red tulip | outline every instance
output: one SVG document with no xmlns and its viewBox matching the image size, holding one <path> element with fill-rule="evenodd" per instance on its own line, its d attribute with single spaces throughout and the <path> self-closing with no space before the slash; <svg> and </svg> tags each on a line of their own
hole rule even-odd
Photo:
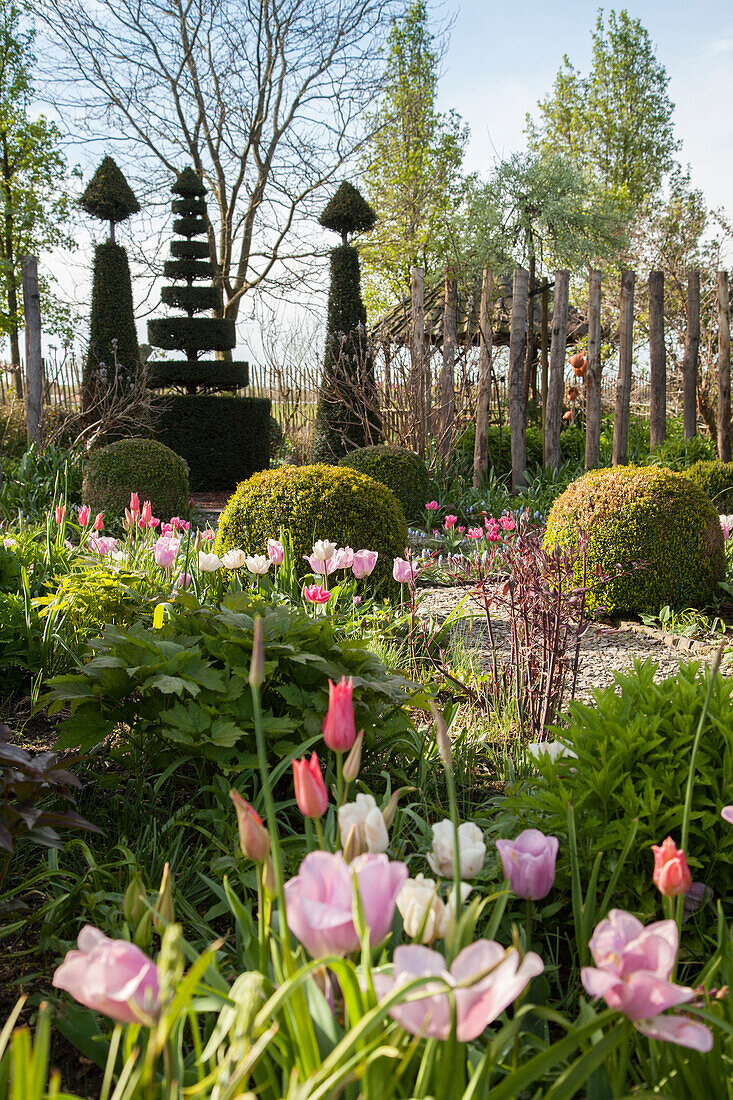
<svg viewBox="0 0 733 1100">
<path fill-rule="evenodd" d="M 691 876 L 684 851 L 678 849 L 671 837 L 667 837 L 661 846 L 652 845 L 652 850 L 654 854 L 654 862 L 653 881 L 663 896 L 672 897 L 687 893 L 692 883 Z"/>
<path fill-rule="evenodd" d="M 352 697 L 353 693 L 353 684 L 351 679 L 347 680 L 343 676 L 337 685 L 329 680 L 329 705 L 324 724 L 324 740 L 330 749 L 337 752 L 348 752 L 353 745 L 356 735 L 354 714 Z"/>
<path fill-rule="evenodd" d="M 310 760 L 293 761 L 294 784 L 297 804 L 304 816 L 312 818 L 321 817 L 326 811 L 328 804 L 328 796 L 316 753 L 313 753 Z"/>
</svg>

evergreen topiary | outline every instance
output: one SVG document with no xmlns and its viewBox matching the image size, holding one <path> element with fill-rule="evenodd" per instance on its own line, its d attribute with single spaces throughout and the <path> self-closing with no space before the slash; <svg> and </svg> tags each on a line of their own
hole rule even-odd
<svg viewBox="0 0 733 1100">
<path fill-rule="evenodd" d="M 115 386 L 119 393 L 130 386 L 140 368 L 140 358 L 129 267 L 125 249 L 115 242 L 115 225 L 139 211 L 140 207 L 122 172 L 110 156 L 103 159 L 79 202 L 86 212 L 110 224 L 110 240 L 95 247 L 93 274 L 91 319 L 89 346 L 83 378 L 83 409 L 90 413 L 103 391 Z"/>
<path fill-rule="evenodd" d="M 394 494 L 408 522 L 423 518 L 429 483 L 428 469 L 422 459 L 409 449 L 394 447 L 385 444 L 365 447 L 353 451 L 340 460 L 340 465 L 346 466 L 364 473 L 387 486 Z"/>
<path fill-rule="evenodd" d="M 156 440 L 134 437 L 119 441 L 91 452 L 86 460 L 83 487 L 83 501 L 90 506 L 92 512 L 105 511 L 110 518 L 120 518 L 129 504 L 131 492 L 137 492 L 141 503 L 150 499 L 153 515 L 167 521 L 172 515 L 187 516 L 189 508 L 189 486 L 187 466 L 180 456 Z"/>
<path fill-rule="evenodd" d="M 590 471 L 569 486 L 556 500 L 549 515 L 544 546 L 571 549 L 583 532 L 589 538 L 585 569 L 589 581 L 588 606 L 611 614 L 644 612 L 655 614 L 666 604 L 673 607 L 706 606 L 714 597 L 725 572 L 725 553 L 718 513 L 701 489 L 683 476 L 663 468 L 623 466 Z M 619 564 L 625 573 L 599 585 L 593 582 L 596 572 L 613 573 Z M 583 584 L 583 564 L 580 557 L 575 567 L 575 582 Z M 644 562 L 645 568 L 637 568 L 635 564 Z"/>
<path fill-rule="evenodd" d="M 353 185 L 344 183 L 322 213 L 321 224 L 342 235 L 342 244 L 332 251 L 323 378 L 319 395 L 312 455 L 316 462 L 335 462 L 350 451 L 382 437 L 373 359 L 366 335 L 366 312 L 361 295 L 359 258 L 355 247 L 347 242 L 349 233 L 370 228 L 374 224 L 375 214 Z"/>
<path fill-rule="evenodd" d="M 249 554 L 265 552 L 268 538 L 277 538 L 282 527 L 289 529 L 292 535 L 295 559 L 301 576 L 310 570 L 302 555 L 310 553 L 315 540 L 327 539 L 344 546 L 378 551 L 379 558 L 373 575 L 375 579 L 391 580 L 393 559 L 404 554 L 407 538 L 407 528 L 403 514 L 393 494 L 383 484 L 354 470 L 323 465 L 300 467 L 287 466 L 257 474 L 238 486 L 220 518 L 215 551 L 220 555 L 228 550 L 241 547 Z"/>
<path fill-rule="evenodd" d="M 695 463 L 684 470 L 684 476 L 700 487 L 711 500 L 719 514 L 730 514 L 733 510 L 733 462 L 724 463 L 719 460 L 701 461 Z"/>
</svg>

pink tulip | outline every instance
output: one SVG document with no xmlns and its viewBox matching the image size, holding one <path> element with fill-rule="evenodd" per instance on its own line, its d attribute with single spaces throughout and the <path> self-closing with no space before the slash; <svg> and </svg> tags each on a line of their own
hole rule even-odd
<svg viewBox="0 0 733 1100">
<path fill-rule="evenodd" d="M 501 537 L 499 529 L 497 526 L 487 526 L 486 531 L 486 536 L 488 541 L 493 542 L 499 541 Z"/>
<path fill-rule="evenodd" d="M 328 796 L 317 755 L 313 753 L 310 760 L 292 761 L 296 801 L 301 812 L 305 817 L 316 818 L 323 816 L 328 808 Z"/>
<path fill-rule="evenodd" d="M 267 553 L 270 560 L 274 565 L 278 566 L 282 564 L 284 560 L 285 552 L 283 545 L 279 541 L 272 539 L 268 539 L 267 546 Z"/>
<path fill-rule="evenodd" d="M 541 831 L 534 829 L 523 830 L 515 841 L 503 839 L 495 842 L 501 858 L 504 876 L 508 879 L 513 893 L 520 897 L 533 900 L 539 900 L 547 896 L 554 882 L 555 876 L 555 866 L 559 843 L 556 837 L 544 835 Z"/>
<path fill-rule="evenodd" d="M 348 569 L 352 567 L 355 555 L 353 549 L 347 546 L 338 548 L 335 553 L 333 559 L 335 569 Z"/>
<path fill-rule="evenodd" d="M 55 507 L 55 523 L 59 526 L 63 523 L 65 512 L 65 505 L 62 504 Z"/>
<path fill-rule="evenodd" d="M 410 1034 L 442 1040 L 449 1038 L 451 1031 L 451 1005 L 446 986 L 454 990 L 456 1021 L 456 1036 L 459 1042 L 473 1041 L 518 997 L 534 977 L 543 972 L 544 964 L 537 954 L 529 951 L 522 959 L 514 948 L 506 950 L 495 941 L 479 940 L 460 951 L 449 968 L 444 957 L 438 952 L 421 945 L 400 946 L 395 950 L 392 976 L 376 971 L 373 978 L 377 996 L 382 999 L 399 987 L 420 977 L 427 979 L 425 985 L 414 988 L 408 995 L 410 999 L 397 1004 L 389 1010 L 392 1017 Z M 430 996 L 421 996 L 428 990 L 433 991 Z"/>
<path fill-rule="evenodd" d="M 309 586 L 304 586 L 303 594 L 306 601 L 320 605 L 326 604 L 330 598 L 331 593 L 320 585 L 314 584 Z"/>
<path fill-rule="evenodd" d="M 93 531 L 97 532 L 103 529 L 104 525 L 103 516 L 103 512 L 99 512 L 96 517 L 93 526 Z"/>
<path fill-rule="evenodd" d="M 465 534 L 466 532 L 466 527 L 464 526 L 458 526 L 457 525 L 456 530 L 459 534 Z"/>
<path fill-rule="evenodd" d="M 403 584 L 412 582 L 418 569 L 417 564 L 401 558 L 395 558 L 393 564 L 393 578 L 399 583 Z"/>
<path fill-rule="evenodd" d="M 314 553 L 309 555 L 303 555 L 304 559 L 309 563 L 312 572 L 317 575 L 327 576 L 337 568 L 334 556 L 326 561 L 315 556 Z"/>
<path fill-rule="evenodd" d="M 77 515 L 78 522 L 80 526 L 85 527 L 88 525 L 90 517 L 90 507 L 86 505 L 78 508 Z"/>
<path fill-rule="evenodd" d="M 728 824 L 733 824 L 733 805 L 725 806 L 721 811 L 721 816 Z"/>
<path fill-rule="evenodd" d="M 134 518 L 139 515 L 140 509 L 139 497 L 136 492 L 132 492 L 130 499 L 129 509 Z"/>
<path fill-rule="evenodd" d="M 626 1016 L 640 1032 L 651 1038 L 671 1042 L 706 1053 L 712 1048 L 713 1036 L 708 1028 L 683 1016 L 660 1016 L 667 1009 L 691 1001 L 694 996 L 694 989 L 677 985 L 668 980 L 674 968 L 678 945 L 678 931 L 674 920 L 659 921 L 645 928 L 633 915 L 620 910 L 611 910 L 608 918 L 598 924 L 589 945 L 595 966 L 582 968 L 581 979 L 586 992 L 593 997 L 604 997 L 608 1006 Z"/>
<path fill-rule="evenodd" d="M 159 985 L 156 965 L 136 946 L 124 940 L 112 940 L 93 926 L 85 925 L 78 936 L 78 950 L 69 951 L 53 976 L 53 985 L 70 993 L 80 1004 L 120 1022 L 150 1024 L 158 1011 Z"/>
<path fill-rule="evenodd" d="M 202 541 L 207 541 L 211 542 L 215 539 L 215 534 L 214 530 L 210 528 L 207 528 L 200 532 Z"/>
<path fill-rule="evenodd" d="M 444 526 L 445 530 L 451 529 L 457 522 L 457 516 L 449 514 L 445 518 L 444 522 Z"/>
<path fill-rule="evenodd" d="M 500 518 L 499 523 L 503 530 L 507 532 L 515 530 L 516 524 L 514 518 L 511 516 L 505 515 Z"/>
<path fill-rule="evenodd" d="M 363 549 L 358 551 L 354 555 L 354 559 L 351 567 L 354 575 L 358 580 L 368 576 L 372 573 L 376 565 L 378 557 L 378 552 Z"/>
<path fill-rule="evenodd" d="M 305 857 L 299 867 L 298 875 L 285 884 L 286 913 L 288 926 L 313 958 L 329 954 L 343 956 L 360 949 L 360 940 L 354 924 L 355 899 L 354 877 L 357 883 L 372 947 L 381 944 L 392 928 L 397 894 L 408 876 L 408 868 L 404 863 L 391 861 L 383 853 L 369 853 L 358 856 L 348 865 L 341 853 L 315 851 Z"/>
<path fill-rule="evenodd" d="M 483 530 L 479 527 L 471 528 L 466 532 L 467 538 L 472 539 L 481 539 L 483 536 Z"/>
<path fill-rule="evenodd" d="M 191 523 L 177 516 L 173 516 L 170 521 L 170 525 L 173 530 L 183 530 L 187 531 L 191 528 Z"/>
<path fill-rule="evenodd" d="M 354 595 L 353 600 L 353 602 L 354 606 L 358 606 L 362 601 L 362 597 L 358 595 Z"/>
<path fill-rule="evenodd" d="M 260 817 L 254 809 L 236 790 L 232 789 L 229 795 L 236 809 L 241 850 L 244 855 L 255 862 L 263 863 L 270 853 L 270 836 Z"/>
<path fill-rule="evenodd" d="M 157 566 L 168 569 L 172 567 L 177 556 L 180 546 L 180 540 L 172 537 L 160 537 L 157 541 L 154 547 L 154 555 Z"/>
<path fill-rule="evenodd" d="M 440 508 L 436 499 L 425 504 L 425 508 L 431 511 L 436 511 Z"/>
<path fill-rule="evenodd" d="M 180 588 L 188 588 L 192 583 L 193 578 L 191 574 L 187 572 L 181 572 L 176 579 L 176 585 Z"/>
<path fill-rule="evenodd" d="M 335 685 L 329 678 L 329 705 L 326 717 L 324 721 L 324 739 L 326 744 L 332 751 L 341 752 L 349 752 L 354 742 L 356 733 L 353 704 L 353 680 L 342 677 L 339 683 Z"/>
<path fill-rule="evenodd" d="M 653 881 L 663 896 L 668 897 L 675 897 L 688 892 L 692 882 L 691 875 L 684 852 L 677 848 L 671 837 L 667 837 L 661 846 L 652 845 L 654 860 Z"/>
<path fill-rule="evenodd" d="M 90 535 L 89 542 L 90 548 L 96 551 L 102 558 L 118 548 L 118 541 L 114 538 L 110 536 L 102 536 L 98 538 Z"/>
</svg>

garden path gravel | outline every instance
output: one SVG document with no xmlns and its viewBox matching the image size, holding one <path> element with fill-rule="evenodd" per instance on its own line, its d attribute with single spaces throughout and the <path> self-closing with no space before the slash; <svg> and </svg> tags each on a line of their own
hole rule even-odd
<svg viewBox="0 0 733 1100">
<path fill-rule="evenodd" d="M 634 659 L 650 659 L 659 664 L 655 679 L 665 679 L 677 671 L 680 661 L 694 659 L 711 663 L 720 641 L 687 639 L 633 622 L 624 621 L 615 626 L 592 625 L 581 641 L 576 699 L 586 702 L 592 701 L 592 690 L 612 685 L 615 672 L 631 669 Z M 464 591 L 457 587 L 421 588 L 420 616 L 433 616 L 440 623 L 454 610 L 464 596 Z M 465 606 L 465 617 L 457 622 L 454 631 L 468 642 L 473 639 L 484 667 L 489 668 L 490 654 L 489 638 L 482 612 L 475 619 L 470 617 L 480 609 L 468 601 Z M 492 625 L 497 648 L 508 655 L 508 618 L 501 609 L 492 611 Z M 721 671 L 723 675 L 733 675 L 733 662 L 725 655 Z"/>
</svg>

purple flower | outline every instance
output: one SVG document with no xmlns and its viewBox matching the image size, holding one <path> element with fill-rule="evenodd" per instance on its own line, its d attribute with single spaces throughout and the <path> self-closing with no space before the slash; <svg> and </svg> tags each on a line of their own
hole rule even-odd
<svg viewBox="0 0 733 1100">
<path fill-rule="evenodd" d="M 534 829 L 523 830 L 515 841 L 507 840 L 496 840 L 496 846 L 501 857 L 504 877 L 509 880 L 512 891 L 519 897 L 534 900 L 539 900 L 547 896 L 554 882 L 555 876 L 555 866 L 559 843 L 556 837 L 544 835 L 541 831 Z"/>
</svg>

